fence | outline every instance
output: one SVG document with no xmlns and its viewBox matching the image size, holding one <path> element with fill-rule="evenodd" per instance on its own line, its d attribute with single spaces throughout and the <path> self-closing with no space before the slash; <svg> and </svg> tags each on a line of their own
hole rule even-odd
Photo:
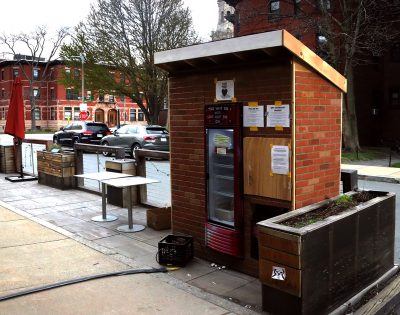
<svg viewBox="0 0 400 315">
<path fill-rule="evenodd" d="M 137 168 L 137 175 L 151 178 L 159 180 L 160 182 L 146 186 L 142 185 L 140 188 L 140 198 L 141 202 L 155 206 L 171 206 L 170 179 L 170 173 L 169 152 L 165 152 L 145 150 L 137 150 L 140 154 L 136 156 Z M 114 158 L 102 156 L 102 152 L 108 152 L 116 154 L 115 159 L 120 159 L 125 157 L 124 149 L 120 147 L 102 146 L 82 144 L 75 144 L 74 149 L 77 157 L 76 164 L 76 170 L 77 174 L 106 171 L 105 165 L 107 160 L 111 160 Z M 78 186 L 91 191 L 100 192 L 101 186 L 98 181 L 83 179 L 78 180 Z"/>
</svg>

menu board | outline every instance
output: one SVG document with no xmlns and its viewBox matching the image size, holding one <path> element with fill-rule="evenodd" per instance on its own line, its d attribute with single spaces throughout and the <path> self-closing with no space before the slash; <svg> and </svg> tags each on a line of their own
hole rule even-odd
<svg viewBox="0 0 400 315">
<path fill-rule="evenodd" d="M 234 125 L 238 124 L 238 117 L 240 112 L 237 104 L 233 104 L 229 104 L 213 105 L 206 105 L 205 110 L 205 125 L 226 126 Z"/>
</svg>

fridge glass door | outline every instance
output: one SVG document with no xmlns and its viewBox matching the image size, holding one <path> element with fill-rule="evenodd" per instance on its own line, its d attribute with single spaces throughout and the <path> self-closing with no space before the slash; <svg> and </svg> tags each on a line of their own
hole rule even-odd
<svg viewBox="0 0 400 315">
<path fill-rule="evenodd" d="M 206 129 L 206 134 L 208 161 L 207 165 L 208 171 L 207 191 L 208 193 L 208 217 L 209 221 L 223 224 L 234 228 L 234 210 L 235 206 L 234 189 L 234 129 Z"/>
</svg>

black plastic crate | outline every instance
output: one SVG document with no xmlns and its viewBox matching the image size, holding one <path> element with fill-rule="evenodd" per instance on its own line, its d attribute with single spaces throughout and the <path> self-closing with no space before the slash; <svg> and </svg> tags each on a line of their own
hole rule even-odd
<svg viewBox="0 0 400 315">
<path fill-rule="evenodd" d="M 158 260 L 159 264 L 166 265 L 181 266 L 185 266 L 193 257 L 194 250 L 193 245 L 193 238 L 190 236 L 183 236 L 169 235 L 164 238 L 158 243 Z"/>
</svg>

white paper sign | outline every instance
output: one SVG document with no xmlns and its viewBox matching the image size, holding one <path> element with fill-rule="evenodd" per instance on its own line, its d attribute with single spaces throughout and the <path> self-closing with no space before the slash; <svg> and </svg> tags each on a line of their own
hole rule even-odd
<svg viewBox="0 0 400 315">
<path fill-rule="evenodd" d="M 234 81 L 232 80 L 226 80 L 224 81 L 217 81 L 216 86 L 216 98 L 218 101 L 223 100 L 232 100 L 230 99 L 234 98 Z"/>
<path fill-rule="evenodd" d="M 243 127 L 264 127 L 264 106 L 243 106 Z"/>
<path fill-rule="evenodd" d="M 287 175 L 289 172 L 289 148 L 288 146 L 284 146 L 274 145 L 271 150 L 271 169 L 272 173 L 277 174 Z"/>
<path fill-rule="evenodd" d="M 285 104 L 287 105 L 282 105 L 278 106 L 274 105 L 267 105 L 267 127 L 274 127 L 279 126 L 286 127 L 290 127 L 290 110 L 289 105 Z"/>
<path fill-rule="evenodd" d="M 272 279 L 283 281 L 286 279 L 286 272 L 285 268 L 281 267 L 272 266 Z"/>
</svg>

